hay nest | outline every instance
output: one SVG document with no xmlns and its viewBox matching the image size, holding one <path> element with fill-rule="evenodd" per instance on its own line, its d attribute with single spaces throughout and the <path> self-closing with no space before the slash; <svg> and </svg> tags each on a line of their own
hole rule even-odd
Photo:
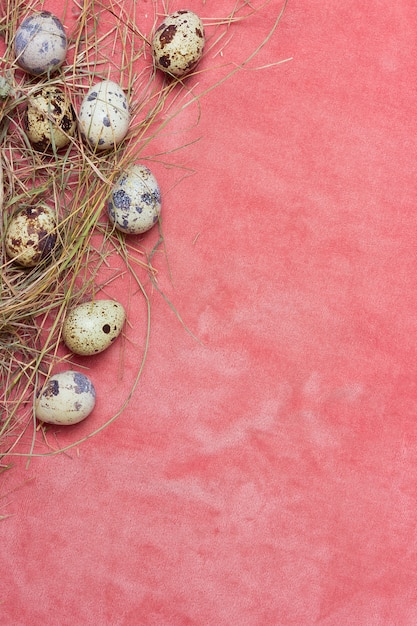
<svg viewBox="0 0 417 626">
<path fill-rule="evenodd" d="M 0 460 L 15 454 L 35 455 L 38 438 L 45 444 L 44 427 L 35 420 L 34 405 L 37 390 L 59 365 L 72 367 L 72 355 L 62 349 L 61 328 L 68 310 L 78 303 L 97 297 L 109 281 L 116 280 L 127 272 L 132 276 L 145 303 L 148 318 L 145 324 L 145 341 L 135 380 L 119 410 L 89 436 L 94 435 L 120 415 L 133 393 L 145 363 L 150 331 L 150 308 L 144 280 L 157 286 L 156 271 L 152 264 L 153 252 L 163 242 L 161 222 L 150 253 L 111 226 L 104 208 L 112 186 L 121 172 L 138 159 L 151 157 L 150 145 L 179 113 L 191 104 L 198 107 L 202 96 L 219 85 L 252 58 L 269 39 L 276 27 L 285 7 L 284 3 L 275 17 L 270 32 L 248 59 L 226 68 L 220 79 L 198 90 L 198 68 L 192 77 L 174 80 L 155 70 L 150 52 L 150 34 L 167 11 L 166 3 L 153 3 L 153 15 L 148 18 L 146 34 L 139 29 L 134 5 L 128 14 L 121 2 L 86 2 L 81 5 L 68 1 L 60 20 L 72 24 L 68 29 L 68 49 L 65 63 L 51 75 L 31 76 L 19 67 L 15 59 L 14 42 L 17 27 L 28 13 L 42 9 L 42 3 L 23 0 L 6 0 L 0 11 L 1 58 L 0 95 L 0 399 Z M 127 136 L 119 145 L 102 153 L 89 148 L 78 130 L 65 149 L 59 151 L 54 145 L 47 153 L 34 148 L 27 135 L 25 118 L 28 102 L 40 88 L 58 87 L 68 95 L 76 111 L 87 90 L 97 81 L 109 78 L 118 82 L 126 93 L 131 109 L 131 122 Z M 45 260 L 30 268 L 21 267 L 6 255 L 5 238 L 11 220 L 22 207 L 35 207 L 44 203 L 54 209 L 57 219 L 56 235 L 59 243 Z M 233 25 L 268 7 L 269 1 L 256 10 L 249 2 L 234 3 L 229 16 L 205 19 L 208 35 L 206 49 L 213 59 L 220 57 Z M 107 260 L 116 254 L 120 261 L 117 268 L 109 277 Z M 18 445 L 29 432 L 29 449 L 22 451 Z M 66 449 L 80 443 L 74 440 Z"/>
</svg>

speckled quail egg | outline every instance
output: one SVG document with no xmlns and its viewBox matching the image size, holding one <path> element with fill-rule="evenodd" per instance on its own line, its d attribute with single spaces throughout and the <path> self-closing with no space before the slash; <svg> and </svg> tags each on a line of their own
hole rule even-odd
<svg viewBox="0 0 417 626">
<path fill-rule="evenodd" d="M 62 331 L 62 338 L 69 349 L 73 352 L 80 355 L 91 355 L 99 353 L 103 351 L 110 346 L 119 335 L 125 322 L 125 311 L 123 306 L 119 302 L 110 300 L 97 300 L 90 302 L 85 302 L 73 308 L 65 319 Z"/>
<path fill-rule="evenodd" d="M 135 164 L 125 170 L 116 182 L 108 201 L 108 213 L 109 219 L 114 225 L 116 229 L 129 234 L 139 234 L 148 231 L 158 220 L 161 209 L 161 197 L 159 185 L 154 175 L 145 165 Z"/>
<path fill-rule="evenodd" d="M 78 423 L 87 417 L 92 411 L 95 405 L 96 399 L 96 392 L 92 382 L 85 374 L 72 370 L 68 370 L 54 375 L 50 377 L 39 391 L 35 403 L 35 415 L 41 421 L 52 424 L 63 425 L 70 425 Z"/>
<path fill-rule="evenodd" d="M 117 146 L 125 137 L 129 128 L 130 116 L 127 98 L 120 85 L 110 80 L 104 80 L 92 86 L 85 96 L 80 107 L 78 119 L 81 134 L 95 150 L 106 150 Z"/>
<path fill-rule="evenodd" d="M 67 39 L 64 28 L 60 20 L 54 15 L 47 11 L 40 11 L 27 16 L 22 22 L 18 28 L 15 35 L 14 46 L 16 60 L 19 66 L 32 75 L 41 75 L 46 73 L 55 71 L 64 61 L 67 53 Z"/>
<path fill-rule="evenodd" d="M 35 149 L 43 152 L 48 151 L 54 148 L 58 150 L 68 145 L 76 130 L 77 124 L 75 111 L 68 96 L 64 91 L 57 87 L 44 87 L 41 91 L 30 97 L 25 116 L 25 124 L 29 140 Z"/>
<path fill-rule="evenodd" d="M 17 263 L 26 267 L 34 267 L 40 262 L 46 259 L 52 252 L 56 246 L 57 242 L 57 227 L 55 213 L 51 208 L 46 205 L 41 204 L 34 206 L 29 206 L 22 209 L 11 219 L 5 234 L 5 247 L 7 255 Z"/>
<path fill-rule="evenodd" d="M 196 14 L 188 10 L 179 10 L 166 17 L 156 30 L 151 41 L 151 47 L 155 66 L 164 72 L 178 78 L 183 76 L 195 68 L 202 56 L 205 42 L 205 35 L 202 21 Z"/>
</svg>

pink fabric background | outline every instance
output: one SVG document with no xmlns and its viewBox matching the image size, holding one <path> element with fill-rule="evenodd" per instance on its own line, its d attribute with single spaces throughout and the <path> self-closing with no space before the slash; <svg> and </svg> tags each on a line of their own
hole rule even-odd
<svg viewBox="0 0 417 626">
<path fill-rule="evenodd" d="M 185 129 L 196 116 L 190 108 L 156 144 L 162 151 L 200 137 L 200 141 L 173 155 L 173 161 L 196 171 L 172 188 L 173 175 L 158 168 L 164 198 L 163 225 L 173 282 L 169 281 L 162 254 L 158 259 L 160 284 L 200 343 L 187 333 L 162 297 L 150 289 L 152 309 L 151 345 L 143 376 L 130 405 L 114 424 L 69 454 L 27 461 L 15 456 L 15 467 L 1 476 L 1 513 L 12 516 L 1 522 L 0 563 L 0 612 L 2 624 L 17 626 L 93 625 L 234 626 L 304 625 L 413 626 L 417 623 L 417 506 L 416 201 L 417 7 L 415 1 L 291 0 L 276 34 L 250 67 L 293 57 L 288 63 L 261 70 L 243 70 L 204 98 L 198 127 Z M 58 435 L 61 445 L 100 425 L 124 399 L 143 350 L 143 304 L 129 283 L 113 284 L 111 294 L 128 304 L 132 328 L 127 330 L 127 341 L 118 343 L 91 365 L 99 393 L 96 410 L 87 422 Z M 273 0 L 270 16 L 237 26 L 221 60 L 206 58 L 203 66 L 242 58 L 262 40 L 281 4 Z M 204 3 L 190 0 L 186 6 L 205 16 L 226 14 L 235 2 Z M 221 70 L 200 77 L 203 85 L 212 83 Z"/>
</svg>

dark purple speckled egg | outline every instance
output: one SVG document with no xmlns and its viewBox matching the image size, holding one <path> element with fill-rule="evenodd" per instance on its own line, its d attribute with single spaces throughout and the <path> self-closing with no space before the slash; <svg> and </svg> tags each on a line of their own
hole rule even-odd
<svg viewBox="0 0 417 626">
<path fill-rule="evenodd" d="M 96 392 L 92 381 L 84 374 L 78 371 L 68 370 L 51 376 L 40 390 L 37 395 L 35 406 L 35 414 L 38 419 L 46 423 L 61 425 L 70 425 L 78 423 L 87 417 L 92 411 L 95 405 L 96 399 Z"/>
<path fill-rule="evenodd" d="M 17 64 L 24 70 L 33 75 L 40 75 L 53 72 L 64 62 L 67 51 L 67 37 L 63 26 L 60 20 L 50 12 L 47 11 L 33 12 L 22 21 L 16 32 L 14 43 L 14 47 Z"/>
<path fill-rule="evenodd" d="M 161 195 L 158 183 L 152 172 L 145 166 L 141 164 L 134 164 L 127 168 L 115 183 L 108 201 L 108 214 L 110 222 L 114 224 L 115 228 L 127 234 L 141 234 L 151 229 L 158 221 L 161 209 Z"/>
<path fill-rule="evenodd" d="M 112 149 L 122 142 L 128 131 L 130 120 L 129 105 L 125 94 L 120 85 L 110 80 L 103 80 L 93 85 L 88 91 L 81 104 L 78 117 L 79 126 L 81 134 L 94 150 L 100 151 Z"/>
</svg>

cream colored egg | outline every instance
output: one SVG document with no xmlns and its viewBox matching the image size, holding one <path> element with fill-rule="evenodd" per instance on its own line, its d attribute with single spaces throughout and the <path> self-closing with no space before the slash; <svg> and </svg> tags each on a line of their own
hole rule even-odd
<svg viewBox="0 0 417 626">
<path fill-rule="evenodd" d="M 54 211 L 46 205 L 41 205 L 25 207 L 16 216 L 11 219 L 5 235 L 5 247 L 7 255 L 17 263 L 25 267 L 33 267 L 50 256 L 57 244 L 57 226 Z"/>
<path fill-rule="evenodd" d="M 190 10 L 180 10 L 167 16 L 156 30 L 152 38 L 151 47 L 155 65 L 159 69 L 172 76 L 179 78 L 193 70 L 202 57 L 205 41 L 204 27 L 200 18 Z"/>
<path fill-rule="evenodd" d="M 135 164 L 126 169 L 115 183 L 108 202 L 108 214 L 110 220 L 118 230 L 130 234 L 141 234 L 151 229 L 158 220 L 161 209 L 161 195 L 158 183 L 154 175 L 145 165 Z"/>
<path fill-rule="evenodd" d="M 35 403 L 35 416 L 41 421 L 52 424 L 61 425 L 69 425 L 78 423 L 87 417 L 92 411 L 95 405 L 96 399 L 96 393 L 92 381 L 84 374 L 76 371 L 68 370 L 51 376 L 40 390 L 37 395 Z"/>
<path fill-rule="evenodd" d="M 25 117 L 25 124 L 29 140 L 35 149 L 43 152 L 49 151 L 55 147 L 58 150 L 68 145 L 77 128 L 76 115 L 68 95 L 60 88 L 51 86 L 44 88 L 29 99 Z"/>
<path fill-rule="evenodd" d="M 119 302 L 111 300 L 97 300 L 95 301 L 82 303 L 71 310 L 64 322 L 62 332 L 62 338 L 68 348 L 74 353 L 85 356 L 100 353 L 109 347 L 119 335 L 123 327 L 126 317 L 124 307 Z"/>
<path fill-rule="evenodd" d="M 83 100 L 79 111 L 78 120 L 81 134 L 94 150 L 106 150 L 116 147 L 125 137 L 129 128 L 130 116 L 127 98 L 119 84 L 109 80 L 104 80 L 92 86 L 87 93 Z"/>
</svg>

